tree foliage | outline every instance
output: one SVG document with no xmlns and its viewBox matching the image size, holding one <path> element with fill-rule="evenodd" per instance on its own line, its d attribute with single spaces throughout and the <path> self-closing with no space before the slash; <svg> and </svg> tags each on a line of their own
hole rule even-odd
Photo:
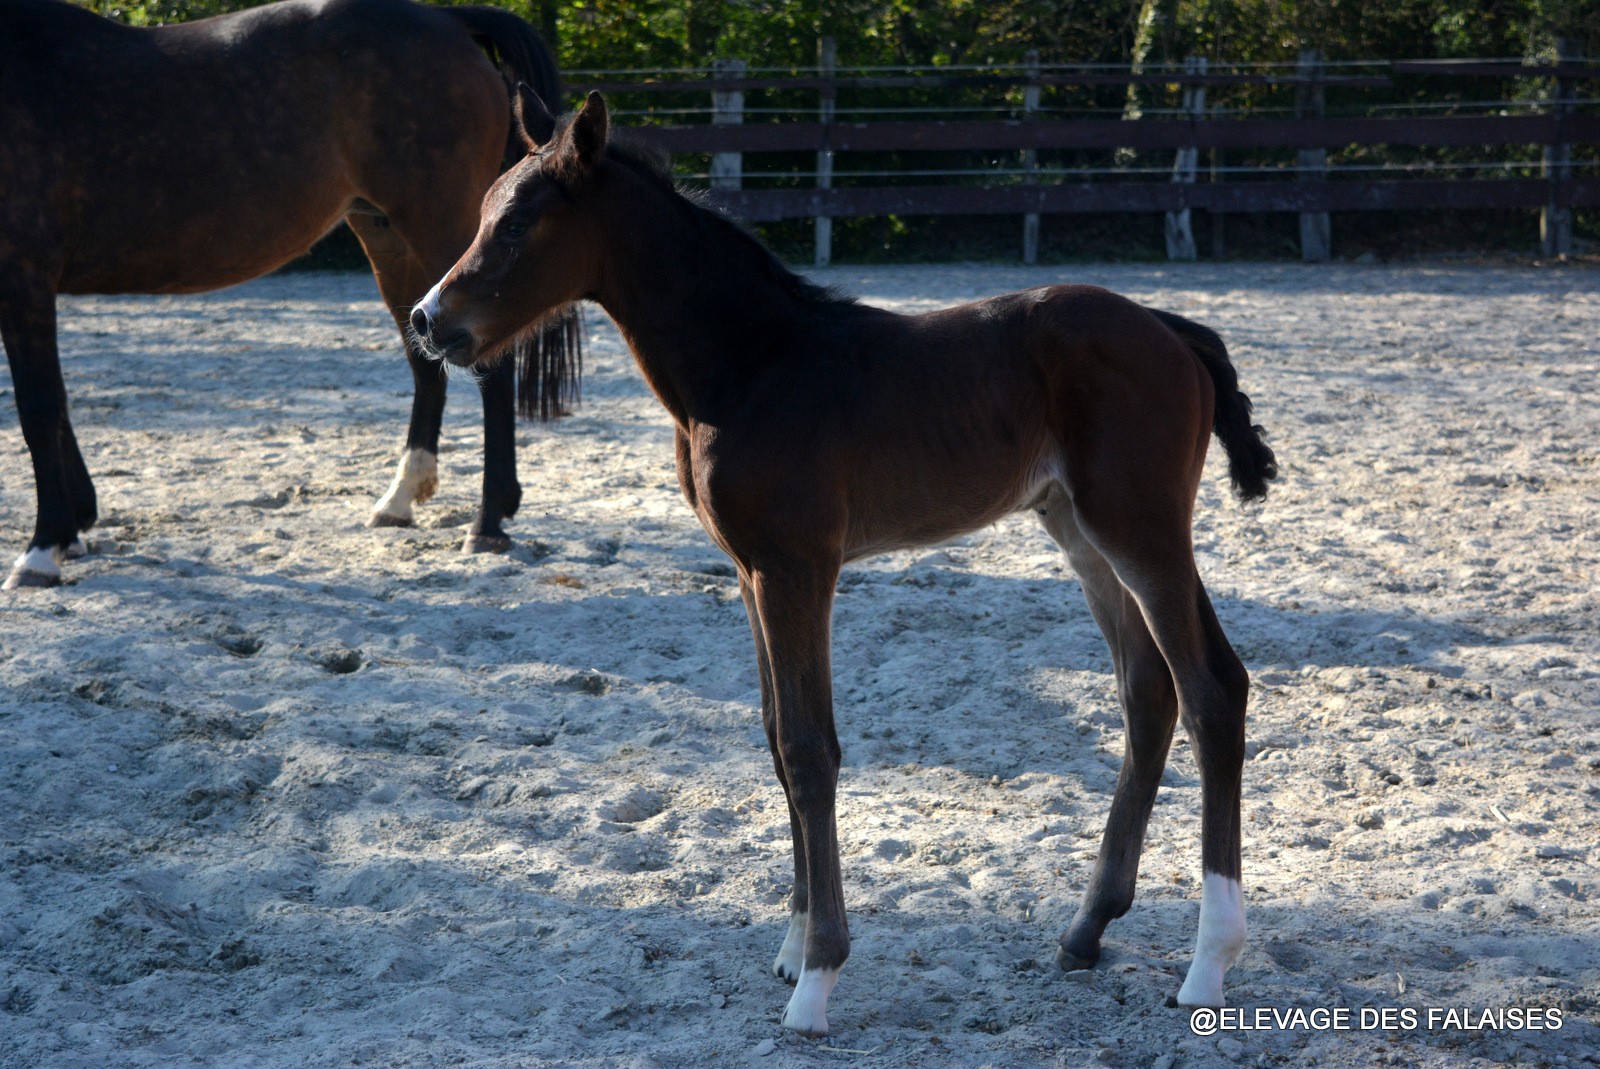
<svg viewBox="0 0 1600 1069">
<path fill-rule="evenodd" d="M 1011 63 L 1036 48 L 1046 63 L 1125 62 L 1171 63 L 1197 53 L 1218 62 L 1292 62 L 1300 49 L 1319 48 L 1331 59 L 1351 59 L 1550 55 L 1557 37 L 1571 38 L 1589 55 L 1600 54 L 1600 3 L 1595 0 L 831 0 L 488 0 L 526 17 L 551 37 L 564 68 L 701 67 L 717 56 L 737 56 L 758 67 L 807 67 L 815 62 L 817 37 L 834 35 L 843 66 Z M 78 0 L 86 6 L 134 25 L 153 25 L 191 19 L 254 5 L 259 0 Z"/>
</svg>

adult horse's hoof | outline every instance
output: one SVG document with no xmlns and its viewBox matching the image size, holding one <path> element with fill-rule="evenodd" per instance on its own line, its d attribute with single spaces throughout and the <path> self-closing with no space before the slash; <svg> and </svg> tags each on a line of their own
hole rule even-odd
<svg viewBox="0 0 1600 1069">
<path fill-rule="evenodd" d="M 34 547 L 28 550 L 15 561 L 13 569 L 1 589 L 10 590 L 25 588 L 44 588 L 56 586 L 62 582 L 56 551 Z"/>
<path fill-rule="evenodd" d="M 475 534 L 469 534 L 464 541 L 462 547 L 463 553 L 505 553 L 513 546 L 510 537 Z"/>
<path fill-rule="evenodd" d="M 71 543 L 63 552 L 64 559 L 71 560 L 81 559 L 87 555 L 88 549 L 85 540 L 80 536 Z"/>
<path fill-rule="evenodd" d="M 3 585 L 3 590 L 10 590 L 28 588 L 47 588 L 60 585 L 62 580 L 59 572 L 52 574 L 19 567 L 12 571 Z"/>
<path fill-rule="evenodd" d="M 414 525 L 414 520 L 410 517 L 402 517 L 379 511 L 372 514 L 367 523 L 368 528 L 405 527 L 410 527 Z"/>
</svg>

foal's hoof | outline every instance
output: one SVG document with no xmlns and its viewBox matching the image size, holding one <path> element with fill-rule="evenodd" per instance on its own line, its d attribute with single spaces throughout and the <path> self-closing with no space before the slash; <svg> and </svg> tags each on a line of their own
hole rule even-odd
<svg viewBox="0 0 1600 1069">
<path fill-rule="evenodd" d="M 72 542 L 63 552 L 64 559 L 71 560 L 81 559 L 87 555 L 88 551 L 87 545 L 81 536 Z"/>
<path fill-rule="evenodd" d="M 413 518 L 397 516 L 381 511 L 372 514 L 368 521 L 367 526 L 371 528 L 400 527 L 410 527 L 414 525 Z"/>
<path fill-rule="evenodd" d="M 787 1006 L 781 1022 L 784 1028 L 812 1038 L 824 1037 L 829 1031 L 826 1013 L 827 999 L 838 979 L 839 969 L 804 969 Z"/>
<path fill-rule="evenodd" d="M 471 554 L 480 553 L 504 553 L 510 550 L 513 544 L 509 537 L 477 534 L 469 534 L 465 539 L 462 546 L 463 552 Z"/>
<path fill-rule="evenodd" d="M 1058 948 L 1056 959 L 1061 969 L 1068 972 L 1092 969 L 1098 962 L 1101 952 L 1099 945 L 1086 946 L 1075 944 L 1063 939 Z"/>
</svg>

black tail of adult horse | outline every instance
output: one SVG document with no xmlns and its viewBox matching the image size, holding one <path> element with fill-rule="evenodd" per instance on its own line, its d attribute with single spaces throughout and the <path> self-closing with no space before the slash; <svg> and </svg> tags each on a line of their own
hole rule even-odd
<svg viewBox="0 0 1600 1069">
<path fill-rule="evenodd" d="M 1245 502 L 1266 497 L 1268 482 L 1278 476 L 1275 454 L 1262 438 L 1264 428 L 1251 422 L 1252 403 L 1248 395 L 1239 390 L 1237 372 L 1220 337 L 1209 328 L 1172 313 L 1149 309 L 1185 343 L 1206 368 L 1213 382 L 1215 393 L 1213 429 L 1228 455 L 1230 480 L 1237 496 Z"/>
<path fill-rule="evenodd" d="M 511 92 L 519 82 L 528 84 L 546 101 L 559 101 L 562 97 L 562 86 L 555 59 L 544 42 L 527 22 L 505 10 L 484 6 L 442 7 L 444 12 L 464 24 L 475 41 L 500 71 Z M 514 125 L 508 125 L 505 162 L 507 167 L 517 162 L 525 152 L 525 147 Z"/>
<path fill-rule="evenodd" d="M 575 305 L 550 318 L 538 331 L 518 341 L 508 357 L 517 371 L 517 412 L 527 419 L 549 420 L 565 414 L 579 399 L 582 368 L 582 322 Z M 547 46 L 527 22 L 503 10 L 482 5 L 442 9 L 465 24 L 475 39 L 497 66 L 513 94 L 519 81 L 529 86 L 549 108 L 558 109 L 564 96 L 557 66 Z M 514 123 L 508 127 L 504 166 L 508 168 L 520 160 L 527 149 Z"/>
</svg>

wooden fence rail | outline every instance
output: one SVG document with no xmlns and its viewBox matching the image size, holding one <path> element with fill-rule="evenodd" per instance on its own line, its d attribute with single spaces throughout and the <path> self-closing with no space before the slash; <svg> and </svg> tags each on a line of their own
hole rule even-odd
<svg viewBox="0 0 1600 1069">
<path fill-rule="evenodd" d="M 1030 63 L 1006 73 L 836 75 L 831 43 L 824 41 L 817 77 L 748 77 L 740 61 L 720 61 L 706 76 L 577 82 L 572 89 L 625 93 L 708 93 L 716 103 L 712 123 L 635 126 L 631 135 L 668 152 L 712 155 L 711 199 L 750 222 L 816 218 L 818 263 L 831 257 L 831 220 L 840 216 L 1022 214 L 1024 258 L 1036 256 L 1038 217 L 1043 213 L 1168 212 L 1170 256 L 1193 258 L 1187 213 L 1300 212 L 1302 251 L 1306 259 L 1326 259 L 1330 245 L 1326 213 L 1373 210 L 1539 208 L 1545 252 L 1553 255 L 1571 251 L 1571 210 L 1600 206 L 1600 176 L 1573 175 L 1571 145 L 1600 142 L 1600 114 L 1575 110 L 1575 85 L 1600 79 L 1600 64 L 1582 61 L 1564 41 L 1557 64 L 1533 65 L 1491 61 L 1402 61 L 1366 65 L 1382 73 L 1342 74 L 1307 52 L 1294 73 L 1216 73 L 1197 61 L 1180 72 L 1060 71 Z M 1539 114 L 1328 118 L 1321 115 L 1327 89 L 1388 89 L 1396 76 L 1554 78 L 1555 104 Z M 1024 119 L 838 122 L 835 109 L 839 90 L 907 88 L 1023 87 Z M 1417 148 L 1541 148 L 1542 158 L 1515 166 L 1542 169 L 1540 178 L 1407 178 L 1323 166 L 1326 152 L 1355 144 Z M 841 153 L 1017 152 L 1022 165 L 1016 174 L 972 172 L 984 184 L 838 185 L 851 176 L 834 162 Z M 1182 86 L 1189 118 L 1123 119 L 1054 118 L 1039 110 L 1039 89 L 1064 85 Z M 1040 150 L 1174 151 L 1178 160 L 1170 182 L 1104 173 L 1093 181 L 1051 180 L 1036 158 Z M 1293 87 L 1298 118 L 1216 118 L 1203 107 L 1205 87 L 1246 86 Z M 742 189 L 740 158 L 746 153 L 806 153 L 817 159 L 816 188 Z M 745 91 L 800 90 L 818 93 L 820 121 L 743 122 Z M 1195 153 L 1201 150 L 1278 150 L 1296 155 L 1296 167 L 1250 169 L 1243 181 L 1214 168 L 1209 181 L 1197 181 Z M 919 182 L 915 171 L 905 171 L 901 181 Z"/>
</svg>

